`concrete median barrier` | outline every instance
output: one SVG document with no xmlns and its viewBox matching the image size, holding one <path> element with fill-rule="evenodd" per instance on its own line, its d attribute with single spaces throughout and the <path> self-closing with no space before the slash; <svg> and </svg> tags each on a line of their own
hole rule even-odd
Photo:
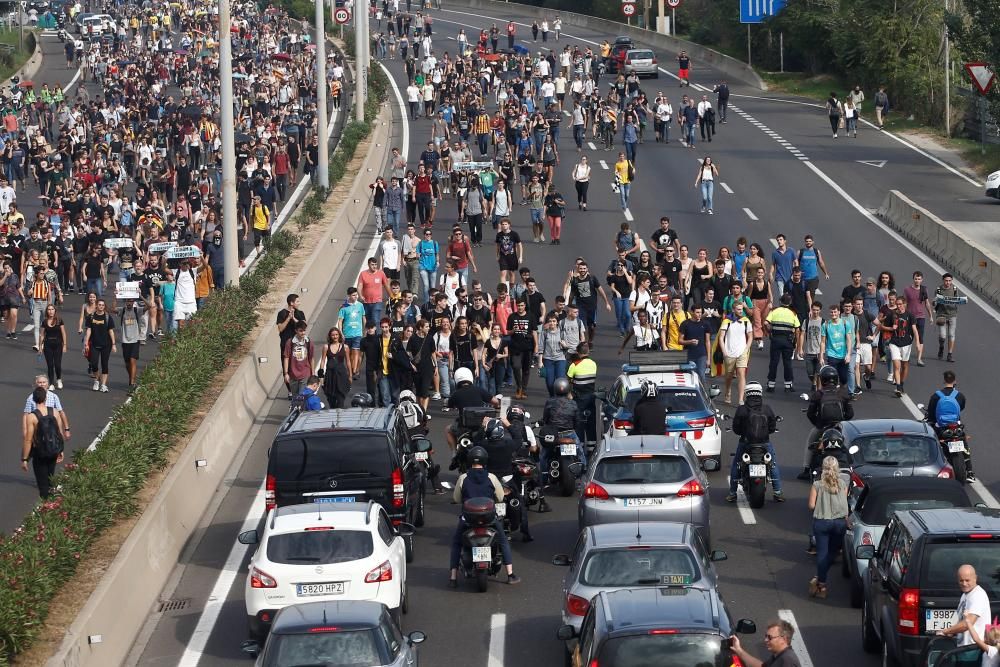
<svg viewBox="0 0 1000 667">
<path fill-rule="evenodd" d="M 462 0 L 461 5 L 446 7 L 451 10 L 459 6 L 487 12 L 492 16 L 502 18 L 508 15 L 513 5 L 519 11 L 541 19 L 545 18 L 551 21 L 557 13 L 562 20 L 564 32 L 572 32 L 569 26 L 586 27 L 605 34 L 610 42 L 617 36 L 628 36 L 652 45 L 658 51 L 667 51 L 675 54 L 682 50 L 686 50 L 692 61 L 692 74 L 694 81 L 698 81 L 698 70 L 707 66 L 717 69 L 729 80 L 745 81 L 761 91 L 769 90 L 767 85 L 755 71 L 745 63 L 707 47 L 670 36 L 609 20 L 560 10 L 556 11 L 551 9 L 518 3 L 501 2 L 496 0 Z M 526 33 L 530 38 L 530 33 L 522 26 L 518 26 L 519 39 L 524 43 Z M 561 48 L 564 43 L 552 41 L 551 37 L 548 46 Z M 501 44 L 506 45 L 506 34 L 501 26 Z M 672 61 L 663 68 L 673 72 Z M 699 81 L 705 85 L 709 82 Z"/>
<path fill-rule="evenodd" d="M 898 191 L 893 189 L 887 195 L 882 205 L 877 212 L 878 217 L 908 240 L 935 259 L 967 286 L 980 292 L 996 305 L 1000 305 L 1000 253 L 978 247 L 955 225 L 942 220 Z M 975 223 L 987 225 L 995 223 Z"/>
<path fill-rule="evenodd" d="M 224 477 L 254 427 L 258 417 L 280 381 L 281 371 L 278 355 L 279 338 L 275 324 L 270 324 L 254 343 L 166 477 L 158 493 L 138 521 L 100 583 L 68 631 L 58 652 L 48 661 L 49 666 L 100 667 L 123 664 L 150 611 L 188 544 L 196 538 L 201 518 Z M 329 297 L 340 270 L 354 270 L 354 262 L 350 261 L 353 235 L 368 222 L 369 182 L 386 168 L 392 115 L 390 106 L 383 107 L 370 138 L 372 145 L 352 184 L 350 194 L 340 202 L 329 200 L 328 206 L 336 211 L 327 220 L 328 227 L 290 290 L 300 294 L 304 312 L 319 312 Z M 263 320 L 273 322 L 273 313 L 262 313 Z"/>
</svg>

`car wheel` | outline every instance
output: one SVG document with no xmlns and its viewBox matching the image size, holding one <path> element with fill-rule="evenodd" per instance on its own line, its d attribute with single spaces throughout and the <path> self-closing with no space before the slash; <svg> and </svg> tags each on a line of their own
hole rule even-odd
<svg viewBox="0 0 1000 667">
<path fill-rule="evenodd" d="M 418 498 L 416 511 L 414 516 L 413 525 L 418 528 L 425 526 L 425 492 L 423 488 L 421 488 Z"/>
<path fill-rule="evenodd" d="M 870 617 L 870 608 L 867 600 L 863 600 L 862 609 L 862 646 L 864 651 L 870 653 L 874 653 L 879 650 L 880 644 Z"/>
</svg>

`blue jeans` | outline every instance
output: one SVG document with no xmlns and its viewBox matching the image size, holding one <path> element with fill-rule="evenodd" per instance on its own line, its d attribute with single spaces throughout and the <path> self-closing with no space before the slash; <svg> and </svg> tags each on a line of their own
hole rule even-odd
<svg viewBox="0 0 1000 667">
<path fill-rule="evenodd" d="M 619 190 L 621 207 L 623 210 L 628 208 L 631 187 L 631 183 L 620 183 L 619 186 Z"/>
<path fill-rule="evenodd" d="M 623 334 L 627 332 L 631 321 L 631 314 L 629 308 L 629 299 L 627 298 L 615 298 L 613 299 L 616 316 L 617 325 L 619 332 Z"/>
<path fill-rule="evenodd" d="M 694 362 L 696 366 L 696 371 L 703 383 L 707 385 L 708 381 L 707 373 L 708 361 L 707 355 L 688 360 Z"/>
<path fill-rule="evenodd" d="M 695 142 L 695 124 L 690 122 L 686 122 L 683 127 L 683 140 L 690 145 L 694 146 Z"/>
<path fill-rule="evenodd" d="M 736 494 L 739 481 L 739 462 L 748 445 L 741 440 L 738 445 L 736 452 L 732 459 L 730 474 L 730 494 Z M 773 493 L 782 493 L 782 485 L 779 467 L 777 463 L 775 449 L 769 441 L 766 446 L 772 460 L 771 471 Z"/>
<path fill-rule="evenodd" d="M 430 270 L 420 269 L 420 277 L 423 288 L 424 297 L 427 298 L 430 289 L 435 286 L 437 278 L 437 270 Z"/>
<path fill-rule="evenodd" d="M 846 531 L 846 519 L 813 519 L 813 533 L 816 539 L 817 559 L 817 579 L 819 583 L 825 584 L 827 580 L 827 575 L 836 554 L 842 546 L 844 535 Z"/>
<path fill-rule="evenodd" d="M 440 395 L 445 399 L 449 398 L 451 393 L 450 376 L 450 370 L 447 361 L 439 360 L 437 363 L 437 367 L 439 379 Z"/>
<path fill-rule="evenodd" d="M 398 238 L 402 211 L 398 209 L 385 209 L 385 214 L 386 225 L 392 228 L 396 237 Z"/>
<path fill-rule="evenodd" d="M 702 208 L 713 209 L 714 184 L 714 180 L 701 180 Z"/>
<path fill-rule="evenodd" d="M 561 360 L 555 360 L 543 359 L 543 365 L 545 372 L 545 378 L 548 391 L 549 397 L 555 397 L 554 384 L 557 378 L 566 377 L 568 363 L 565 359 Z"/>
<path fill-rule="evenodd" d="M 848 365 L 848 376 L 847 383 L 848 391 L 853 394 L 857 390 L 856 379 L 856 371 L 858 355 L 856 351 L 852 351 L 850 354 L 850 359 Z"/>
<path fill-rule="evenodd" d="M 624 147 L 626 158 L 629 162 L 630 161 L 634 162 L 636 157 L 637 150 L 637 146 L 636 142 L 624 142 Z"/>
<path fill-rule="evenodd" d="M 826 360 L 828 365 L 832 366 L 838 372 L 839 381 L 841 385 L 847 385 L 849 381 L 849 366 L 846 360 L 842 358 L 835 358 L 827 356 Z"/>
<path fill-rule="evenodd" d="M 454 569 L 458 568 L 461 559 L 462 541 L 462 534 L 468 527 L 463 519 L 460 518 L 453 537 L 450 558 L 450 567 Z M 496 538 L 500 545 L 504 564 L 512 564 L 512 554 L 508 539 L 502 525 L 498 517 L 493 526 L 496 532 Z"/>
<path fill-rule="evenodd" d="M 102 298 L 104 291 L 104 283 L 102 279 L 98 278 L 88 278 L 86 282 L 86 292 L 94 292 L 98 298 Z"/>
<path fill-rule="evenodd" d="M 382 301 L 374 303 L 364 303 L 363 305 L 365 313 L 366 322 L 374 322 L 377 328 L 378 327 L 383 315 L 384 307 Z"/>
</svg>

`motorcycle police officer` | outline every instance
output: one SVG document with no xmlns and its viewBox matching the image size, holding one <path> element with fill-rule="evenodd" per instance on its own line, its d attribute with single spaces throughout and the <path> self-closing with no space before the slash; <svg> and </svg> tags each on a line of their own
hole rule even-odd
<svg viewBox="0 0 1000 667">
<path fill-rule="evenodd" d="M 574 361 L 570 365 L 567 370 L 567 376 L 570 380 L 574 399 L 577 405 L 582 419 L 578 420 L 576 430 L 581 443 L 588 442 L 596 442 L 597 437 L 594 416 L 596 408 L 596 390 L 597 364 L 589 357 L 590 347 L 586 342 L 581 342 L 577 347 Z"/>
<path fill-rule="evenodd" d="M 488 392 L 475 385 L 472 371 L 467 368 L 460 368 L 455 371 L 456 388 L 452 393 L 447 402 L 447 408 L 457 408 L 458 416 L 455 422 L 448 427 L 446 437 L 451 451 L 456 450 L 457 440 L 461 433 L 460 425 L 463 409 L 473 407 L 482 407 L 489 405 L 500 407 L 500 396 L 493 396 Z"/>
<path fill-rule="evenodd" d="M 766 429 L 768 436 L 777 431 L 777 418 L 770 406 L 763 404 L 763 389 L 760 383 L 753 381 L 746 384 L 744 398 L 744 403 L 737 408 L 733 417 L 732 428 L 733 433 L 741 437 L 732 461 L 730 476 L 730 489 L 725 501 L 732 503 L 737 499 L 737 488 L 740 477 L 738 466 L 747 445 L 766 444 L 767 450 L 771 457 L 771 474 L 773 497 L 776 502 L 784 502 L 785 498 L 782 491 L 779 466 L 776 459 L 776 452 L 769 438 L 760 433 L 752 433 L 751 418 L 757 413 L 763 415 L 767 422 Z"/>
<path fill-rule="evenodd" d="M 485 449 L 478 446 L 470 449 L 469 454 L 470 470 L 459 477 L 453 493 L 453 501 L 461 506 L 467 500 L 473 498 L 490 498 L 497 502 L 504 502 L 504 491 L 499 479 L 485 469 L 489 458 Z M 462 535 L 466 528 L 465 520 L 460 516 L 453 538 L 450 559 L 450 570 L 449 587 L 456 588 L 459 562 L 461 557 Z M 520 578 L 514 573 L 510 545 L 499 519 L 494 523 L 508 577 L 507 581 L 510 585 L 520 583 Z"/>
<path fill-rule="evenodd" d="M 854 413 L 851 396 L 846 388 L 839 384 L 839 374 L 834 367 L 827 365 L 819 370 L 820 388 L 809 395 L 809 404 L 807 410 L 807 417 L 814 427 L 809 435 L 803 458 L 803 470 L 796 479 L 808 481 L 812 478 L 810 468 L 813 455 L 822 434 L 829 429 L 835 427 L 841 422 L 853 419 Z"/>
<path fill-rule="evenodd" d="M 950 424 L 961 423 L 961 414 L 966 404 L 966 397 L 956 387 L 957 378 L 953 371 L 948 370 L 943 373 L 944 387 L 932 394 L 928 401 L 926 409 L 927 420 L 937 432 L 942 428 Z M 974 480 L 975 478 L 971 465 L 971 454 L 967 454 L 966 459 L 967 480 Z"/>
<path fill-rule="evenodd" d="M 666 418 L 667 406 L 665 400 L 659 397 L 657 383 L 650 379 L 644 379 L 640 385 L 640 396 L 633 411 L 633 426 L 630 433 L 634 435 L 664 435 L 666 431 Z"/>
<path fill-rule="evenodd" d="M 567 378 L 558 378 L 553 385 L 555 396 L 548 399 L 543 408 L 542 425 L 572 436 L 576 442 L 578 453 L 585 468 L 587 464 L 586 451 L 576 430 L 578 411 L 578 404 L 570 396 L 570 384 Z M 540 466 L 543 472 L 543 477 L 548 469 L 548 450 L 543 446 L 540 455 Z"/>
</svg>

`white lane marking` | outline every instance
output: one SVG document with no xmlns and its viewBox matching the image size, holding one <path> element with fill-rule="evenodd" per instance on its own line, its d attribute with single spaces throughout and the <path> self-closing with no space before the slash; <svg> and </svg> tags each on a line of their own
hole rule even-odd
<svg viewBox="0 0 1000 667">
<path fill-rule="evenodd" d="M 1000 507 L 1000 503 L 986 487 L 980 480 L 977 479 L 969 484 L 975 491 L 982 501 L 992 508 L 996 508 Z M 904 393 L 900 400 L 915 419 L 922 421 L 925 417 L 924 413 L 915 404 L 908 394 Z"/>
<path fill-rule="evenodd" d="M 500 613 L 491 614 L 490 627 L 490 639 L 489 646 L 488 667 L 504 667 L 504 662 L 506 619 L 506 614 Z"/>
<path fill-rule="evenodd" d="M 609 169 L 607 162 L 603 160 L 600 160 L 599 163 L 602 168 L 602 169 L 607 170 Z"/>
<path fill-rule="evenodd" d="M 22 333 L 25 332 L 33 331 L 34 329 L 34 325 L 29 323 L 22 329 Z"/>
<path fill-rule="evenodd" d="M 567 117 L 571 117 L 572 115 L 570 112 L 564 109 L 563 112 L 563 114 Z"/>
<path fill-rule="evenodd" d="M 623 211 L 623 214 L 627 221 L 631 222 L 634 221 L 634 217 L 629 208 L 625 208 Z"/>
<path fill-rule="evenodd" d="M 815 291 L 816 295 L 821 296 L 824 294 L 822 292 L 818 287 Z"/>
<path fill-rule="evenodd" d="M 774 248 L 777 249 L 778 247 L 778 243 L 777 239 L 773 238 L 769 238 L 769 241 Z"/>
<path fill-rule="evenodd" d="M 745 207 L 742 209 L 751 220 L 756 221 L 760 219 L 749 209 L 749 208 Z"/>
<path fill-rule="evenodd" d="M 736 505 L 742 520 L 745 525 L 756 525 L 756 519 L 754 513 L 750 507 L 742 485 L 737 484 L 737 498 Z M 727 483 L 731 483 L 731 478 L 727 474 Z"/>
<path fill-rule="evenodd" d="M 408 116 L 406 104 L 401 92 L 394 78 L 391 73 L 384 64 L 379 63 L 384 73 L 388 78 L 392 87 L 397 100 L 397 105 L 401 115 L 402 125 L 402 144 L 400 147 L 402 158 L 406 160 L 409 143 L 410 133 Z"/>
<path fill-rule="evenodd" d="M 597 148 L 595 144 L 592 141 L 587 143 L 589 149 L 592 150 L 597 150 Z"/>
<path fill-rule="evenodd" d="M 789 623 L 795 630 L 791 643 L 795 654 L 798 657 L 801 667 L 813 667 L 813 663 L 806 647 L 803 637 L 792 610 L 788 609 L 780 609 L 778 613 L 779 618 Z"/>
<path fill-rule="evenodd" d="M 729 194 L 734 194 L 734 192 L 727 183 L 723 182 L 720 182 L 720 186 Z"/>
<path fill-rule="evenodd" d="M 93 440 L 87 448 L 87 451 L 95 451 L 99 442 L 103 438 L 110 427 L 113 420 L 109 420 Z M 126 399 L 123 405 L 128 405 L 132 400 L 133 396 L 129 395 Z"/>
<path fill-rule="evenodd" d="M 647 248 L 645 242 L 640 236 L 639 243 L 640 254 L 643 252 L 647 252 Z"/>
</svg>

